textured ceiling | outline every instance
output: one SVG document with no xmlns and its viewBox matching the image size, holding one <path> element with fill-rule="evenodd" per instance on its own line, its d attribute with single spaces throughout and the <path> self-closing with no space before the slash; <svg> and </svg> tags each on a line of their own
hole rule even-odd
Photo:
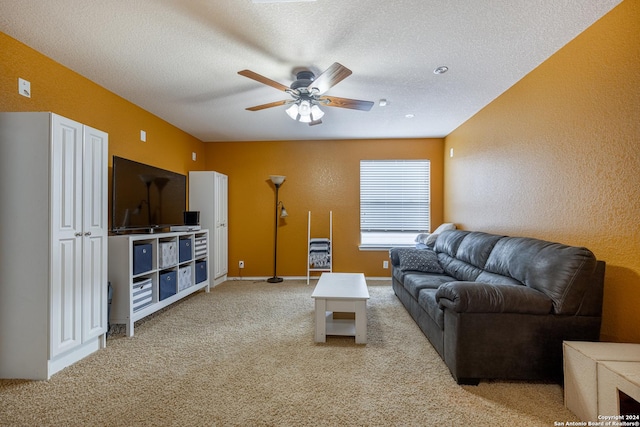
<svg viewBox="0 0 640 427">
<path fill-rule="evenodd" d="M 256 4 L 249 0 L 96 0 L 0 0 L 0 30 L 108 89 L 204 141 L 444 137 L 622 1 L 614 0 L 331 0 Z M 353 70 L 353 74 L 329 90 L 326 95 L 376 101 L 370 112 L 326 107 L 322 125 L 310 126 L 290 120 L 283 106 L 252 112 L 244 108 L 289 98 L 285 93 L 237 74 L 238 70 L 249 69 L 287 86 L 293 81 L 292 69 L 305 66 L 320 73 L 336 61 Z M 437 75 L 432 71 L 443 64 L 449 67 L 447 74 Z M 385 108 L 378 105 L 380 98 L 389 101 Z"/>
</svg>

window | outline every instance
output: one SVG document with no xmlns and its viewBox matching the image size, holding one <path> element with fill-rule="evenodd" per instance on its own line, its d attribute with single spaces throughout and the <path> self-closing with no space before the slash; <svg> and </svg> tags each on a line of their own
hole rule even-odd
<svg viewBox="0 0 640 427">
<path fill-rule="evenodd" d="M 430 228 L 430 162 L 426 160 L 361 160 L 360 165 L 360 216 L 361 248 L 372 247 L 384 247 L 415 244 L 414 240 L 417 234 L 428 232 Z"/>
</svg>

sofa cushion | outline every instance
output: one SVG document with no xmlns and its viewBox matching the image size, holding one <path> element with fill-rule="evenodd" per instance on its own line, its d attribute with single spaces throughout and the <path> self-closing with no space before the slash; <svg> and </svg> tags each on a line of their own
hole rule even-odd
<svg viewBox="0 0 640 427">
<path fill-rule="evenodd" d="M 455 257 L 456 258 L 478 268 L 483 269 L 492 250 L 498 241 L 503 238 L 503 236 L 478 232 L 470 232 L 462 240 L 457 250 Z"/>
<path fill-rule="evenodd" d="M 441 253 L 437 255 L 445 274 L 453 277 L 457 280 L 470 281 L 474 281 L 483 271 L 483 270 L 468 263 L 445 254 Z"/>
<path fill-rule="evenodd" d="M 574 314 L 579 310 L 592 279 L 596 264 L 596 259 L 592 252 L 585 248 L 564 245 L 531 238 L 519 237 L 506 237 L 497 242 L 486 264 L 485 269 L 490 272 L 514 278 L 529 287 L 545 294 L 553 301 L 554 310 L 555 314 Z"/>
<path fill-rule="evenodd" d="M 438 274 L 409 272 L 404 275 L 403 287 L 417 300 L 419 292 L 423 289 L 436 289 L 443 284 L 454 280 L 456 279 L 446 275 Z"/>
<path fill-rule="evenodd" d="M 398 255 L 399 257 L 399 268 L 403 271 L 417 271 L 431 273 L 443 273 L 444 271 L 438 261 L 437 255 L 434 251 L 427 249 L 404 249 L 399 251 Z"/>
<path fill-rule="evenodd" d="M 457 230 L 443 232 L 436 243 L 435 250 L 445 273 L 459 280 L 466 281 L 475 281 L 482 272 L 487 260 L 491 253 L 494 246 L 503 236 L 496 235 L 480 232 L 472 232 Z"/>
<path fill-rule="evenodd" d="M 434 245 L 434 250 L 439 253 L 444 253 L 452 257 L 456 257 L 457 251 L 462 241 L 466 235 L 470 233 L 469 231 L 459 230 L 448 230 L 450 231 L 445 231 L 439 234 Z"/>
</svg>

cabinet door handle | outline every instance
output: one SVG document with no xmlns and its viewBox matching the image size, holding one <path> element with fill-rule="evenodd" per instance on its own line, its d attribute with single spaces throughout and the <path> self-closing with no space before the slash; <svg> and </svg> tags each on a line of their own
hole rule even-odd
<svg viewBox="0 0 640 427">
<path fill-rule="evenodd" d="M 84 235 L 86 236 L 90 236 L 91 234 L 91 232 L 85 232 Z"/>
</svg>

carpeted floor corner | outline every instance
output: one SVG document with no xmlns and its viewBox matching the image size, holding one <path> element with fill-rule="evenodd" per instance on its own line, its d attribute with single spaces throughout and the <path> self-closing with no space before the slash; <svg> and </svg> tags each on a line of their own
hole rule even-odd
<svg viewBox="0 0 640 427">
<path fill-rule="evenodd" d="M 107 348 L 60 372 L 47 381 L 0 380 L 0 425 L 7 426 L 417 426 L 444 425 L 509 426 L 552 426 L 557 421 L 578 421 L 576 417 L 563 407 L 562 388 L 556 384 L 517 382 L 481 382 L 478 387 L 457 385 L 443 362 L 396 298 L 388 281 L 369 281 L 368 340 L 366 345 L 356 345 L 353 337 L 329 337 L 325 344 L 314 343 L 312 286 L 302 281 L 285 281 L 279 284 L 244 281 L 228 281 L 206 293 L 199 292 L 136 324 L 135 337 L 126 338 L 119 327 L 108 339 Z"/>
</svg>

